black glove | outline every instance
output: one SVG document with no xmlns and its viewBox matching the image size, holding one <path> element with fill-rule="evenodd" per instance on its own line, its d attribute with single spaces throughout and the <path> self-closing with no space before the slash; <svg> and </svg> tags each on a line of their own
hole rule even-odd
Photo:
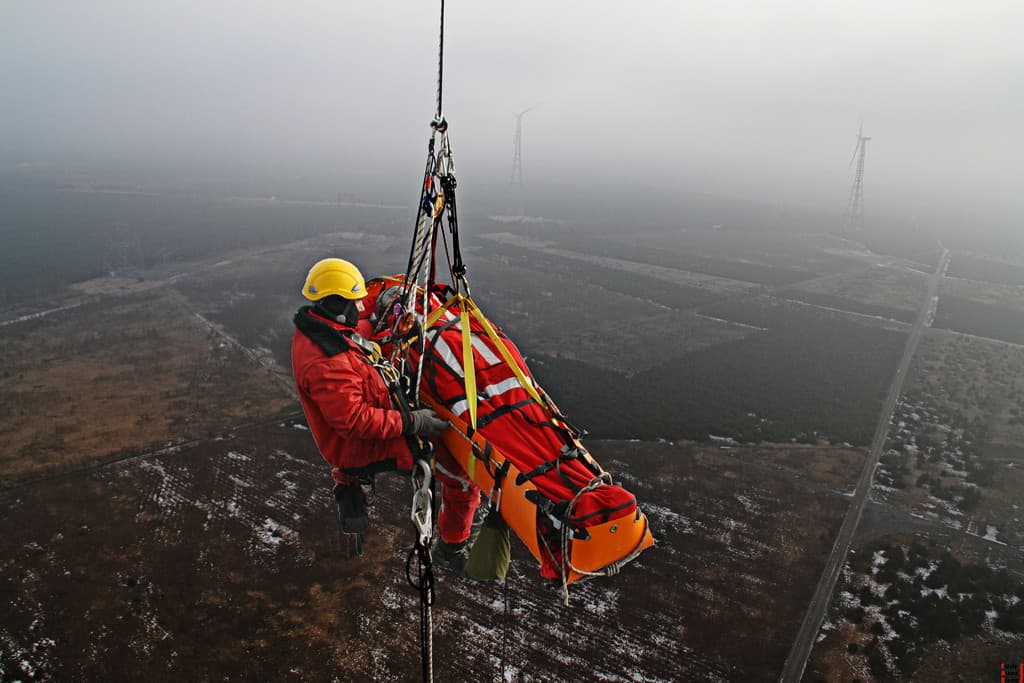
<svg viewBox="0 0 1024 683">
<path fill-rule="evenodd" d="M 360 484 L 337 485 L 333 490 L 338 509 L 341 531 L 345 533 L 362 534 L 368 529 L 369 523 L 367 511 L 367 499 Z"/>
<path fill-rule="evenodd" d="M 410 419 L 406 429 L 406 434 L 424 436 L 436 435 L 441 433 L 450 425 L 447 421 L 440 418 L 434 410 L 430 409 L 420 409 L 411 412 L 409 415 Z"/>
</svg>

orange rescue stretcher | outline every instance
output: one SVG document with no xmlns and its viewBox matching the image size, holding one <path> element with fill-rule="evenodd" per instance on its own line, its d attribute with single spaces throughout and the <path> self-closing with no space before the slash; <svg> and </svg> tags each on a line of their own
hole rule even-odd
<svg viewBox="0 0 1024 683">
<path fill-rule="evenodd" d="M 381 345 L 402 350 L 411 369 L 420 368 L 420 400 L 453 425 L 442 434 L 443 443 L 541 565 L 541 576 L 568 584 L 586 577 L 612 575 L 655 543 L 647 522 L 633 495 L 615 483 L 582 445 L 579 434 L 536 382 L 517 348 L 480 310 L 470 297 L 438 285 L 431 294 L 423 339 L 416 328 L 398 345 L 385 336 Z M 389 288 L 404 285 L 402 276 L 373 279 L 368 284 L 368 304 Z M 419 287 L 418 309 L 425 299 Z M 394 330 L 393 319 L 386 327 Z"/>
</svg>

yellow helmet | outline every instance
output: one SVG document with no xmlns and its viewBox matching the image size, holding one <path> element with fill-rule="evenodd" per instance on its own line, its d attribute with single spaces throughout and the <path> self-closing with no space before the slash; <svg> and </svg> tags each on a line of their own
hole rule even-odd
<svg viewBox="0 0 1024 683">
<path fill-rule="evenodd" d="M 337 258 L 326 258 L 313 265 L 308 274 L 302 292 L 303 296 L 312 301 L 317 301 L 329 295 L 338 295 L 346 299 L 353 300 L 361 299 L 366 296 L 366 287 L 364 277 L 355 265 L 345 260 Z"/>
</svg>

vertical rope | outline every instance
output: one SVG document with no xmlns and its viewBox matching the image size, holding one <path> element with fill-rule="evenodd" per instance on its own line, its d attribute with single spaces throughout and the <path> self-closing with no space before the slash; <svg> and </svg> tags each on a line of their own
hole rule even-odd
<svg viewBox="0 0 1024 683">
<path fill-rule="evenodd" d="M 437 106 L 436 111 L 436 118 L 439 122 L 442 117 L 442 102 L 443 80 L 443 65 L 444 43 L 444 13 L 445 1 L 441 0 L 439 49 L 438 66 Z"/>
<path fill-rule="evenodd" d="M 511 572 L 507 572 L 503 582 L 504 612 L 503 635 L 501 653 L 501 681 L 504 683 L 507 679 L 506 669 L 509 652 L 509 647 L 512 616 L 512 612 L 511 599 L 509 587 L 509 576 Z"/>
</svg>

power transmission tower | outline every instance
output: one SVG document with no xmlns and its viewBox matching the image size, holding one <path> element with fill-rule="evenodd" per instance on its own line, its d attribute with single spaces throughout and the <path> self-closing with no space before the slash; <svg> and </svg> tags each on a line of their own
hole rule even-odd
<svg viewBox="0 0 1024 683">
<path fill-rule="evenodd" d="M 844 234 L 862 233 L 864 225 L 863 208 L 863 180 L 866 150 L 866 144 L 871 138 L 863 135 L 863 124 L 861 123 L 857 138 L 857 143 L 850 161 L 850 166 L 856 160 L 857 164 L 853 183 L 848 202 L 846 221 L 844 228 Z"/>
<path fill-rule="evenodd" d="M 518 216 L 524 216 L 523 189 L 522 164 L 522 155 L 521 151 L 522 141 L 522 119 L 525 114 L 532 109 L 532 107 L 515 114 L 516 122 L 515 131 L 513 144 L 514 144 L 513 166 L 510 183 L 516 188 L 518 203 Z"/>
</svg>

